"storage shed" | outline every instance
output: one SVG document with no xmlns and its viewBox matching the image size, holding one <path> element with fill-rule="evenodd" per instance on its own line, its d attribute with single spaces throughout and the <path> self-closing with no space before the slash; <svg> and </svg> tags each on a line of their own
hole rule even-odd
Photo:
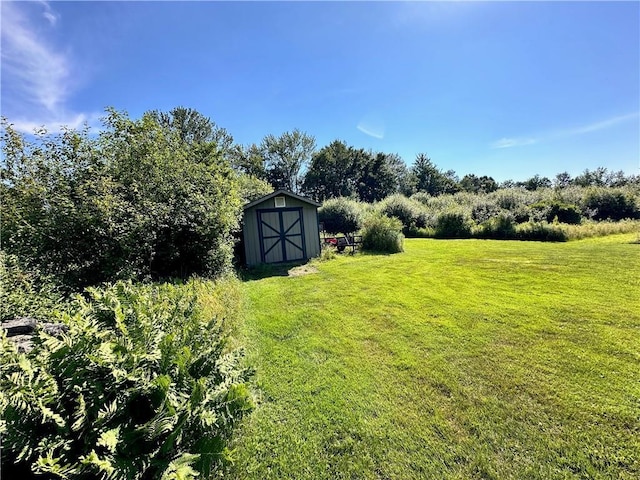
<svg viewBox="0 0 640 480">
<path fill-rule="evenodd" d="M 281 263 L 307 260 L 320 254 L 320 241 L 317 209 L 320 204 L 306 198 L 285 190 L 279 190 L 245 205 L 243 219 L 243 232 L 246 264 L 252 266 L 262 263 Z"/>
</svg>

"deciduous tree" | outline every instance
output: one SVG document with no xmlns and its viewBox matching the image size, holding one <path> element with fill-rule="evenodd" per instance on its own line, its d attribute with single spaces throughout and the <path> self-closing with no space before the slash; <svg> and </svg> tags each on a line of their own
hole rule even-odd
<svg viewBox="0 0 640 480">
<path fill-rule="evenodd" d="M 301 175 L 310 159 L 316 147 L 315 138 L 295 128 L 292 132 L 286 132 L 279 136 L 270 134 L 264 137 L 260 146 L 260 152 L 265 161 L 268 179 L 275 188 L 283 188 L 297 193 L 301 192 L 302 179 Z"/>
</svg>

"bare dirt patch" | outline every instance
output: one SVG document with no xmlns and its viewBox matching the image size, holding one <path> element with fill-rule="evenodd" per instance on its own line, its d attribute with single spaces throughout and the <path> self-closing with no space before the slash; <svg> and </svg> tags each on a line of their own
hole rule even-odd
<svg viewBox="0 0 640 480">
<path fill-rule="evenodd" d="M 316 267 L 307 265 L 300 265 L 302 266 L 295 267 L 288 270 L 288 276 L 295 277 L 305 275 L 318 273 L 320 271 Z"/>
</svg>

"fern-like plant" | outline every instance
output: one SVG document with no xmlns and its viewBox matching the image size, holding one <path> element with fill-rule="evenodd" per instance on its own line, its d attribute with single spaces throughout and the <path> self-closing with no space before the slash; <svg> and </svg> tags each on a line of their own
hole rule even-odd
<svg viewBox="0 0 640 480">
<path fill-rule="evenodd" d="M 222 319 L 205 319 L 192 283 L 185 285 L 140 286 L 122 282 L 103 289 L 87 289 L 88 299 L 76 298 L 74 313 L 62 315 L 60 320 L 70 328 L 60 339 L 40 331 L 35 339 L 35 347 L 29 354 L 21 354 L 3 335 L 0 339 L 0 405 L 3 422 L 0 426 L 3 439 L 3 471 L 12 479 L 10 469 L 28 466 L 34 472 L 53 478 L 120 478 L 125 479 L 190 478 L 198 474 L 208 475 L 221 467 L 229 453 L 226 446 L 234 426 L 252 409 L 251 398 L 245 383 L 250 372 L 241 365 L 242 351 L 228 349 Z"/>
</svg>

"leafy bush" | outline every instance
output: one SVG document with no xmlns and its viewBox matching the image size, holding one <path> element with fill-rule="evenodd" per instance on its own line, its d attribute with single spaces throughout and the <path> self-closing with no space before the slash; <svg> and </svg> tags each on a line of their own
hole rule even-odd
<svg viewBox="0 0 640 480">
<path fill-rule="evenodd" d="M 512 213 L 517 211 L 523 207 L 533 204 L 538 199 L 539 193 L 527 191 L 521 188 L 511 188 L 507 189 L 501 189 L 487 195 L 487 198 L 496 202 L 498 206 L 502 209 L 511 211 Z"/>
<path fill-rule="evenodd" d="M 62 295 L 50 279 L 44 278 L 36 272 L 25 269 L 21 264 L 17 256 L 0 251 L 0 322 L 20 317 L 30 317 L 40 319 L 48 319 L 56 309 L 62 307 Z"/>
<path fill-rule="evenodd" d="M 332 260 L 336 258 L 338 253 L 336 247 L 326 243 L 321 244 L 321 253 L 318 259 L 319 262 L 323 262 Z"/>
<path fill-rule="evenodd" d="M 62 315 L 60 319 L 70 329 L 61 339 L 41 332 L 35 338 L 35 348 L 29 354 L 19 354 L 3 333 L 0 342 L 0 399 L 3 442 L 3 472 L 11 479 L 13 470 L 28 465 L 34 472 L 48 474 L 56 478 L 192 478 L 198 473 L 208 475 L 220 468 L 228 454 L 225 446 L 237 422 L 252 409 L 252 404 L 245 382 L 249 373 L 241 364 L 242 351 L 229 349 L 222 319 L 203 317 L 208 308 L 197 299 L 198 284 L 194 282 L 181 286 L 139 286 L 121 282 L 102 290 L 88 289 L 89 299 L 76 298 L 73 313 Z"/>
<path fill-rule="evenodd" d="M 403 252 L 403 241 L 402 226 L 401 222 L 397 219 L 377 214 L 373 214 L 368 217 L 364 223 L 362 231 L 362 249 L 368 251 L 391 253 Z"/>
<path fill-rule="evenodd" d="M 502 239 L 511 239 L 516 237 L 516 225 L 512 215 L 508 213 L 502 213 L 497 216 L 483 222 L 477 230 L 474 236 L 481 238 Z"/>
<path fill-rule="evenodd" d="M 363 218 L 363 207 L 359 202 L 341 197 L 328 200 L 319 208 L 318 213 L 319 221 L 323 223 L 325 231 L 333 234 L 344 233 L 352 233 L 361 229 Z"/>
<path fill-rule="evenodd" d="M 55 276 L 58 283 L 76 290 L 105 281 L 132 278 L 185 278 L 192 274 L 219 276 L 230 270 L 233 244 L 232 232 L 237 229 L 241 202 L 236 176 L 214 140 L 188 142 L 179 132 L 168 129 L 149 113 L 136 122 L 115 111 L 108 111 L 99 138 L 91 137 L 88 131 L 67 130 L 57 136 L 43 132 L 33 137 L 24 137 L 3 121 L 2 142 L 4 158 L 2 164 L 3 227 L 1 233 L 3 247 L 36 265 L 41 272 Z"/>
<path fill-rule="evenodd" d="M 272 185 L 266 181 L 256 177 L 244 174 L 238 176 L 239 191 L 244 203 L 248 203 L 271 193 L 274 191 Z"/>
<path fill-rule="evenodd" d="M 594 212 L 593 220 L 604 220 L 608 219 L 613 220 L 631 219 L 640 218 L 640 206 L 636 198 L 627 190 L 620 188 L 593 188 L 588 190 L 584 200 L 586 208 Z"/>
<path fill-rule="evenodd" d="M 557 221 L 561 223 L 574 224 L 579 224 L 583 218 L 579 208 L 575 205 L 571 205 L 554 200 L 555 201 L 543 201 L 532 204 L 530 209 L 541 212 L 542 217 L 548 222 L 552 222 Z"/>
<path fill-rule="evenodd" d="M 451 211 L 449 212 L 445 212 L 438 215 L 435 228 L 435 238 L 467 238 L 471 237 L 471 232 L 472 222 L 463 212 Z"/>
<path fill-rule="evenodd" d="M 488 200 L 484 198 L 480 198 L 473 204 L 471 215 L 473 220 L 478 223 L 482 223 L 487 221 L 492 218 L 498 215 L 502 210 L 494 201 Z"/>
<path fill-rule="evenodd" d="M 433 198 L 431 195 L 425 192 L 417 192 L 410 197 L 411 199 L 416 201 L 424 205 L 428 205 L 430 200 Z"/>
<path fill-rule="evenodd" d="M 426 227 L 427 221 L 427 215 L 422 205 L 416 201 L 399 194 L 395 194 L 388 197 L 381 201 L 377 207 L 378 211 L 384 215 L 392 218 L 396 218 L 402 222 L 404 228 L 403 231 L 406 235 L 414 230 Z"/>
<path fill-rule="evenodd" d="M 567 236 L 559 225 L 555 225 L 544 222 L 527 222 L 516 226 L 516 238 L 520 240 L 526 240 L 547 241 L 560 242 L 568 240 Z"/>
</svg>

